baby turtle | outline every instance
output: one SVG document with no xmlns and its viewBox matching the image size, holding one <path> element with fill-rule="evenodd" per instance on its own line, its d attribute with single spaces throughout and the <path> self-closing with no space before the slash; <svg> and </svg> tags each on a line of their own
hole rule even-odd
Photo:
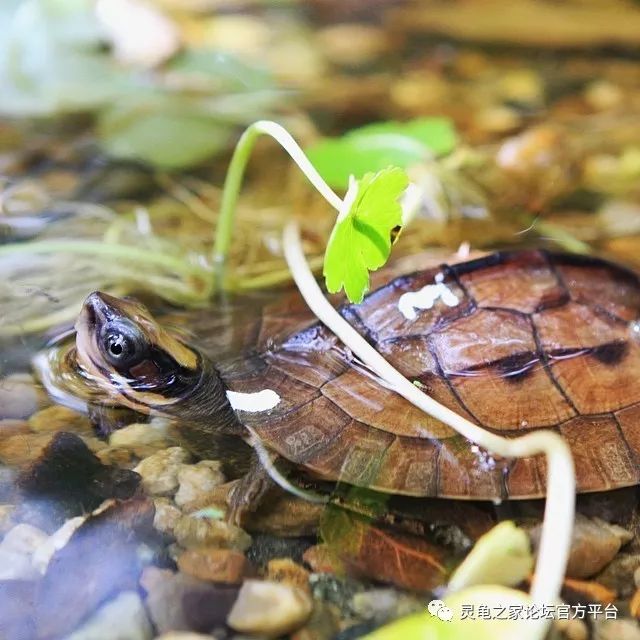
<svg viewBox="0 0 640 640">
<path fill-rule="evenodd" d="M 67 356 L 80 367 L 84 377 L 112 402 L 141 412 L 178 418 L 192 447 L 203 456 L 256 434 L 266 449 L 315 478 L 364 486 L 391 494 L 485 500 L 542 497 L 545 493 L 545 460 L 541 456 L 515 460 L 497 459 L 382 385 L 325 326 L 311 320 L 299 296 L 262 308 L 259 323 L 233 322 L 203 332 L 202 312 L 193 324 L 200 346 L 159 325 L 143 305 L 96 292 L 88 297 L 76 325 L 76 348 Z M 496 253 L 471 261 L 397 277 L 368 295 L 361 304 L 340 306 L 340 313 L 403 374 L 438 401 L 488 430 L 512 438 L 543 427 L 560 433 L 570 445 L 575 461 L 578 491 L 591 493 L 640 483 L 640 335 L 640 282 L 633 272 L 602 260 L 536 250 Z M 213 360 L 222 345 L 235 345 L 244 340 L 244 358 Z M 261 495 L 254 475 L 235 505 L 246 506 Z"/>
</svg>

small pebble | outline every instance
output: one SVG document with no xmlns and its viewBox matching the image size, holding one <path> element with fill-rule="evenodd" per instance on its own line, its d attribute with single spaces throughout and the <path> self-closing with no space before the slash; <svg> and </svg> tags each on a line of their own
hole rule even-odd
<svg viewBox="0 0 640 640">
<path fill-rule="evenodd" d="M 143 571 L 140 583 L 143 589 L 147 592 L 146 603 L 149 613 L 158 633 L 211 629 L 223 625 L 237 595 L 238 587 L 231 585 L 218 585 L 198 580 L 188 575 L 154 567 L 148 567 Z"/>
<path fill-rule="evenodd" d="M 171 632 L 157 636 L 155 640 L 214 640 L 214 636 L 200 634 L 198 633 L 188 632 L 174 631 L 176 632 Z"/>
<path fill-rule="evenodd" d="M 584 621 L 577 619 L 559 620 L 555 621 L 554 626 L 556 629 L 562 633 L 562 637 L 566 640 L 588 640 L 589 636 L 589 630 Z"/>
<path fill-rule="evenodd" d="M 387 35 L 383 29 L 370 25 L 350 23 L 343 23 L 324 28 L 316 36 L 318 44 L 325 57 L 333 63 L 339 65 L 354 67 L 370 63 L 388 50 L 389 44 Z"/>
<path fill-rule="evenodd" d="M 266 581 L 246 580 L 243 585 L 227 619 L 228 626 L 239 632 L 261 635 L 272 638 L 292 632 L 304 624 L 311 614 L 313 607 L 312 601 L 308 595 L 301 590 L 285 584 Z"/>
<path fill-rule="evenodd" d="M 174 527 L 174 534 L 178 543 L 184 548 L 215 547 L 240 550 L 244 552 L 251 544 L 251 537 L 244 531 L 238 527 L 223 521 L 209 518 L 201 518 L 188 515 L 182 517 Z"/>
<path fill-rule="evenodd" d="M 61 405 L 55 405 L 41 410 L 34 414 L 29 418 L 28 423 L 32 431 L 39 433 L 53 433 L 59 431 L 63 431 L 72 432 L 89 436 L 93 436 L 94 432 L 90 422 L 86 416 Z"/>
<path fill-rule="evenodd" d="M 178 473 L 183 464 L 189 461 L 190 455 L 186 450 L 180 447 L 172 447 L 156 453 L 142 460 L 134 469 L 142 478 L 142 483 L 148 494 L 155 496 L 166 496 L 173 495 L 178 487 Z"/>
<path fill-rule="evenodd" d="M 603 620 L 598 619 L 595 626 L 594 640 L 640 640 L 640 628 L 637 622 L 629 619 Z"/>
<path fill-rule="evenodd" d="M 7 551 L 31 555 L 43 544 L 47 541 L 48 535 L 40 529 L 28 524 L 22 523 L 18 524 L 8 531 L 0 544 L 0 548 Z"/>
<path fill-rule="evenodd" d="M 159 451 L 165 449 L 168 445 L 169 440 L 167 436 L 167 424 L 162 421 L 153 421 L 149 423 L 134 423 L 113 432 L 109 438 L 109 447 L 126 449 L 130 451 L 140 458 L 144 458 L 150 456 Z"/>
<path fill-rule="evenodd" d="M 155 529 L 162 533 L 174 536 L 174 528 L 176 524 L 182 516 L 182 512 L 176 507 L 170 499 L 166 498 L 154 498 L 155 513 L 153 525 Z"/>
<path fill-rule="evenodd" d="M 267 579 L 275 582 L 284 583 L 298 588 L 310 594 L 309 577 L 309 573 L 306 569 L 289 558 L 277 558 L 269 561 L 267 565 Z"/>
<path fill-rule="evenodd" d="M 0 545 L 0 581 L 11 580 L 34 580 L 40 577 L 37 569 L 33 566 L 31 555 L 14 551 L 3 549 Z"/>
<path fill-rule="evenodd" d="M 26 419 L 48 403 L 47 397 L 43 390 L 37 386 L 32 376 L 28 374 L 13 374 L 1 379 L 0 380 L 0 419 L 10 418 L 11 419 Z"/>
<path fill-rule="evenodd" d="M 137 592 L 131 591 L 123 591 L 92 614 L 88 620 L 64 640 L 151 640 L 154 636 L 153 631 L 142 601 Z"/>
<path fill-rule="evenodd" d="M 600 584 L 616 592 L 620 598 L 627 598 L 631 596 L 635 589 L 634 578 L 635 573 L 640 567 L 640 554 L 618 554 L 595 579 Z"/>
<path fill-rule="evenodd" d="M 578 578 L 587 578 L 593 576 L 605 567 L 616 555 L 623 544 L 627 543 L 633 535 L 621 527 L 609 524 L 597 518 L 592 519 L 578 514 L 575 521 L 568 564 L 566 573 L 569 577 Z M 540 535 L 540 527 L 536 526 L 530 533 L 534 547 L 536 549 Z"/>
<path fill-rule="evenodd" d="M 177 562 L 179 569 L 184 573 L 202 580 L 232 584 L 240 584 L 244 578 L 255 574 L 255 572 L 243 553 L 232 549 L 191 549 L 184 552 L 178 557 Z"/>
<path fill-rule="evenodd" d="M 403 616 L 424 610 L 424 602 L 417 598 L 390 588 L 380 588 L 354 594 L 351 603 L 352 610 L 360 617 L 366 620 L 375 620 L 381 623 Z"/>
<path fill-rule="evenodd" d="M 86 516 L 78 516 L 70 519 L 56 531 L 45 540 L 35 551 L 33 555 L 32 562 L 34 566 L 41 574 L 45 573 L 49 563 L 55 552 L 64 547 L 68 542 L 73 534 L 86 520 Z"/>
<path fill-rule="evenodd" d="M 14 505 L 6 504 L 0 504 L 0 538 L 9 530 L 10 530 L 14 523 L 12 519 L 16 508 Z"/>
<path fill-rule="evenodd" d="M 6 438 L 11 436 L 28 434 L 30 431 L 29 423 L 24 420 L 7 418 L 7 419 L 0 419 L 0 439 Z"/>
<path fill-rule="evenodd" d="M 40 457 L 42 452 L 52 439 L 53 434 L 47 433 L 30 433 L 11 436 L 0 440 L 0 462 L 9 466 L 20 466 L 28 463 Z"/>
<path fill-rule="evenodd" d="M 192 465 L 185 465 L 180 468 L 177 475 L 179 484 L 178 490 L 175 496 L 175 501 L 178 506 L 183 506 L 193 502 L 202 498 L 210 492 L 216 487 L 225 483 L 225 478 L 221 470 L 221 463 L 218 461 L 208 461 L 204 460 Z"/>
</svg>

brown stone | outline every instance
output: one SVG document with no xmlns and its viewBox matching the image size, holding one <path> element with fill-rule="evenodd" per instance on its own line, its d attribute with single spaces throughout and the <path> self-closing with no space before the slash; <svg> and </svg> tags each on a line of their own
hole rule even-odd
<svg viewBox="0 0 640 640">
<path fill-rule="evenodd" d="M 178 558 L 177 563 L 180 570 L 184 573 L 202 580 L 232 584 L 240 584 L 244 578 L 255 574 L 254 570 L 242 552 L 231 549 L 200 548 L 185 551 Z"/>
<path fill-rule="evenodd" d="M 22 435 L 30 433 L 30 430 L 28 422 L 18 419 L 8 419 L 10 418 L 0 420 L 0 439 L 4 439 L 16 435 Z"/>
<path fill-rule="evenodd" d="M 60 431 L 72 432 L 89 436 L 93 436 L 93 430 L 89 419 L 84 415 L 63 406 L 55 405 L 41 410 L 31 416 L 28 421 L 30 427 L 32 431 L 40 433 L 52 433 Z"/>
<path fill-rule="evenodd" d="M 323 544 L 319 544 L 310 547 L 304 552 L 303 557 L 304 562 L 311 567 L 312 570 L 317 573 L 340 573 L 343 569 L 340 561 L 327 545 Z"/>
<path fill-rule="evenodd" d="M 299 588 L 306 592 L 310 593 L 309 580 L 309 572 L 304 568 L 289 558 L 276 558 L 268 562 L 267 567 L 267 579 L 276 582 L 286 583 Z"/>
<path fill-rule="evenodd" d="M 568 601 L 579 601 L 598 602 L 606 605 L 614 602 L 616 598 L 616 592 L 597 582 L 593 581 L 586 581 L 566 578 L 563 584 L 563 594 L 576 596 L 578 597 L 563 597 Z"/>
<path fill-rule="evenodd" d="M 0 440 L 0 462 L 10 466 L 20 466 L 38 458 L 47 445 L 52 439 L 52 434 L 46 433 L 33 434 L 16 435 Z"/>
<path fill-rule="evenodd" d="M 243 551 L 251 545 L 251 537 L 242 529 L 224 521 L 198 517 L 190 515 L 181 517 L 174 527 L 174 534 L 178 543 L 183 547 L 188 548 L 214 547 L 232 549 Z"/>
</svg>

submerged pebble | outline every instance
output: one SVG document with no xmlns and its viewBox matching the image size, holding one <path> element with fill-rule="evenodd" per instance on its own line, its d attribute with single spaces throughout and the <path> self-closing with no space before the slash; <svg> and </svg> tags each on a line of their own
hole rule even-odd
<svg viewBox="0 0 640 640">
<path fill-rule="evenodd" d="M 10 375 L 0 379 L 0 419 L 10 418 L 11 419 L 26 419 L 42 407 L 46 406 L 49 402 L 47 397 L 43 390 L 37 385 L 31 375 L 22 373 Z"/>
<path fill-rule="evenodd" d="M 202 498 L 216 487 L 225 483 L 225 478 L 221 469 L 221 463 L 218 461 L 212 461 L 204 460 L 192 465 L 185 465 L 179 468 L 177 475 L 179 486 L 174 498 L 177 505 L 182 506 L 192 503 Z"/>
<path fill-rule="evenodd" d="M 175 573 L 170 570 L 148 567 L 142 573 L 141 584 L 147 595 L 145 602 L 153 624 L 159 633 L 186 631 L 204 632 L 223 625 L 238 593 L 238 587 L 231 585 L 217 585 L 196 579 L 182 573 Z"/>
<path fill-rule="evenodd" d="M 153 631 L 142 601 L 137 592 L 133 591 L 124 591 L 102 606 L 79 628 L 69 635 L 65 640 L 150 640 L 154 636 Z"/>
<path fill-rule="evenodd" d="M 245 551 L 251 544 L 251 537 L 240 528 L 224 521 L 187 515 L 182 517 L 176 524 L 174 528 L 174 534 L 179 545 L 186 548 L 215 547 Z"/>
<path fill-rule="evenodd" d="M 594 640 L 640 640 L 640 627 L 636 621 L 625 619 L 619 619 L 615 620 L 598 620 L 595 625 Z"/>
<path fill-rule="evenodd" d="M 625 598 L 630 597 L 635 590 L 634 577 L 634 573 L 640 566 L 640 554 L 620 554 L 611 561 L 601 573 L 596 576 L 596 581 L 606 587 L 616 592 L 620 598 Z"/>
<path fill-rule="evenodd" d="M 310 616 L 313 606 L 312 600 L 304 591 L 286 584 L 268 581 L 246 580 L 241 588 L 237 598 L 227 618 L 228 625 L 237 631 L 274 638 L 292 631 L 300 627 Z"/>
<path fill-rule="evenodd" d="M 374 620 L 380 623 L 424 610 L 425 606 L 425 601 L 411 595 L 389 588 L 380 588 L 354 594 L 351 601 L 351 607 L 356 615 L 366 620 Z"/>
<path fill-rule="evenodd" d="M 29 418 L 28 423 L 32 431 L 40 433 L 51 433 L 59 431 L 65 431 L 77 433 L 89 436 L 93 436 L 93 430 L 89 419 L 84 415 L 60 405 L 55 405 L 41 410 L 35 413 Z"/>
<path fill-rule="evenodd" d="M 289 558 L 276 558 L 269 561 L 267 565 L 267 579 L 275 582 L 284 583 L 298 588 L 310 594 L 309 577 L 309 573 L 306 569 Z"/>
<path fill-rule="evenodd" d="M 127 449 L 139 457 L 144 458 L 152 455 L 160 450 L 164 449 L 168 446 L 169 442 L 166 423 L 162 421 L 153 421 L 149 423 L 134 423 L 110 433 L 109 440 L 110 447 L 122 449 Z"/>
<path fill-rule="evenodd" d="M 141 476 L 144 489 L 152 496 L 166 496 L 173 495 L 179 486 L 178 473 L 184 463 L 189 461 L 190 455 L 183 447 L 172 447 L 165 450 L 160 451 L 142 460 L 133 470 Z"/>
<path fill-rule="evenodd" d="M 575 578 L 587 578 L 593 576 L 605 567 L 616 555 L 622 546 L 632 539 L 632 534 L 623 528 L 616 525 L 612 525 L 598 518 L 591 518 L 578 514 L 575 521 L 567 570 L 567 576 Z M 537 546 L 539 540 L 541 526 L 536 526 L 530 533 L 534 546 Z"/>
<path fill-rule="evenodd" d="M 13 515 L 16 509 L 14 505 L 8 504 L 0 504 L 0 536 L 4 535 L 13 525 Z"/>
<path fill-rule="evenodd" d="M 231 584 L 240 584 L 245 577 L 255 575 L 255 571 L 242 552 L 232 549 L 201 548 L 203 549 L 190 549 L 182 553 L 177 559 L 179 570 L 186 574 L 202 580 Z"/>
<path fill-rule="evenodd" d="M 182 516 L 182 512 L 174 504 L 170 499 L 161 497 L 154 499 L 155 512 L 153 525 L 155 529 L 161 533 L 173 536 L 175 526 Z"/>
</svg>

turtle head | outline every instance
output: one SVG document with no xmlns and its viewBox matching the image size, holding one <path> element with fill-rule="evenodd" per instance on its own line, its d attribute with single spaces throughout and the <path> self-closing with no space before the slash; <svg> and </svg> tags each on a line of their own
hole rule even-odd
<svg viewBox="0 0 640 640">
<path fill-rule="evenodd" d="M 76 323 L 76 361 L 86 375 L 105 392 L 115 404 L 121 404 L 144 413 L 171 413 L 170 407 L 187 397 L 199 383 L 203 374 L 203 363 L 201 355 L 156 322 L 145 306 L 133 300 L 117 298 L 101 292 L 94 292 L 87 297 Z"/>
</svg>

